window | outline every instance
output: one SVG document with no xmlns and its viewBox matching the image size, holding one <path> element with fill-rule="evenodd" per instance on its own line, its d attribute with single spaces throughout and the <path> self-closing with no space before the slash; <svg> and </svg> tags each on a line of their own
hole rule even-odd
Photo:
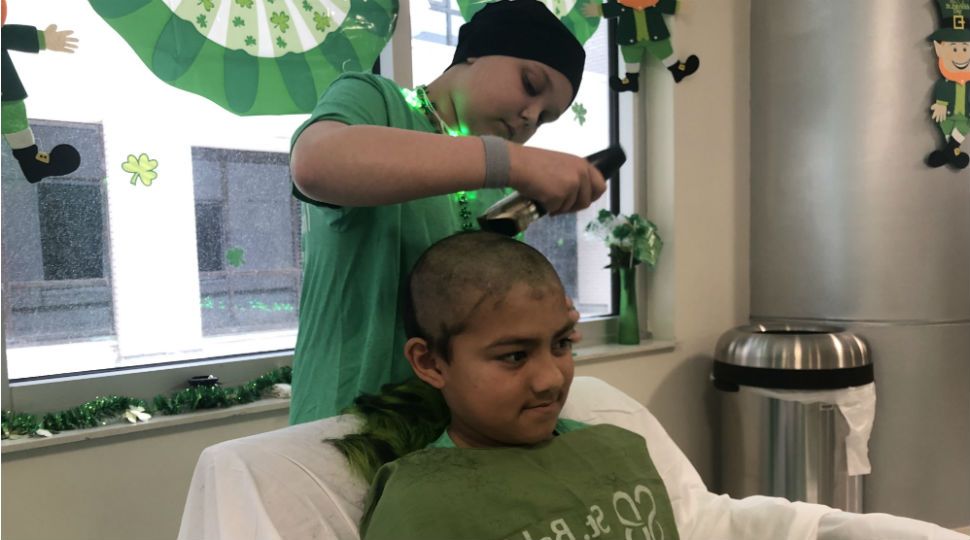
<svg viewBox="0 0 970 540">
<path fill-rule="evenodd" d="M 196 241 L 199 270 L 203 335 L 214 335 L 296 327 L 301 277 L 299 241 L 300 227 L 299 203 L 291 194 L 287 154 L 200 148 L 193 148 L 192 156 L 195 191 Z"/>
<path fill-rule="evenodd" d="M 24 102 L 39 149 L 47 152 L 57 144 L 71 144 L 81 155 L 81 168 L 68 175 L 28 184 L 5 142 L 2 163 L 2 278 L 7 376 L 14 382 L 53 376 L 139 367 L 291 349 L 295 342 L 300 277 L 299 206 L 291 197 L 288 170 L 289 139 L 305 116 L 238 117 L 195 95 L 162 83 L 86 3 L 25 2 L 16 13 L 17 22 L 45 28 L 52 9 L 80 39 L 77 55 L 45 51 L 35 55 L 11 52 L 11 58 L 29 95 Z M 243 381 L 267 370 L 270 366 L 240 377 Z M 87 394 L 67 405 L 93 397 Z"/>
<path fill-rule="evenodd" d="M 584 236 L 585 225 L 603 208 L 610 209 L 611 196 L 609 190 L 589 208 L 579 213 L 543 218 L 526 230 L 525 239 L 550 259 L 561 277 L 568 293 L 574 300 L 584 318 L 613 314 L 611 275 L 605 267 L 608 262 L 608 249 L 598 241 Z M 610 145 L 611 113 L 610 92 L 607 81 L 609 75 L 607 28 L 605 21 L 586 43 L 587 60 L 583 81 L 573 105 L 557 122 L 540 129 L 527 145 L 583 155 L 589 155 Z M 457 28 L 463 22 L 455 0 L 415 0 L 410 3 L 411 57 L 414 84 L 427 84 L 443 72 L 451 63 L 457 41 Z"/>
<path fill-rule="evenodd" d="M 8 146 L 4 145 L 2 165 L 2 249 L 7 343 L 9 347 L 109 338 L 114 334 L 104 179 L 103 140 L 100 125 L 60 122 L 33 122 L 32 129 L 39 147 L 50 148 L 50 141 L 71 144 L 90 158 L 71 175 L 50 179 L 36 185 L 26 182 Z"/>
<path fill-rule="evenodd" d="M 31 124 L 40 149 L 56 144 L 73 144 L 82 156 L 82 167 L 68 176 L 47 178 L 36 184 L 26 182 L 8 147 L 3 148 L 3 248 L 6 343 L 11 380 L 290 348 L 295 338 L 301 277 L 299 240 L 300 228 L 299 203 L 291 197 L 287 153 L 183 146 L 191 161 L 191 188 L 184 193 L 194 201 L 194 236 L 183 227 L 162 225 L 159 236 L 195 247 L 151 248 L 148 262 L 135 249 L 150 235 L 130 228 L 153 224 L 139 221 L 140 207 L 127 204 L 108 205 L 103 126 L 94 124 L 41 121 Z M 184 206 L 160 196 L 156 202 L 167 220 L 193 223 Z M 130 279 L 109 280 L 113 265 Z M 138 265 L 157 275 L 138 280 Z M 135 324 L 114 324 L 119 311 Z M 145 186 L 125 181 L 126 194 Z M 109 214 L 126 228 L 107 226 Z M 197 276 L 192 284 L 186 277 L 186 268 Z M 154 292 L 160 291 L 168 299 L 160 302 Z M 148 339 L 140 321 L 154 338 Z M 166 332 L 154 331 L 164 324 Z"/>
<path fill-rule="evenodd" d="M 2 275 L 6 362 L 16 409 L 33 411 L 67 408 L 92 397 L 91 383 L 111 388 L 97 393 L 127 392 L 113 384 L 137 379 L 138 395 L 153 395 L 180 385 L 187 377 L 216 371 L 230 383 L 245 381 L 285 362 L 295 342 L 301 275 L 299 204 L 291 197 L 288 170 L 289 138 L 306 116 L 241 117 L 160 81 L 87 4 L 40 1 L 20 4 L 16 22 L 45 26 L 53 9 L 81 39 L 79 54 L 10 54 L 30 97 L 24 102 L 40 149 L 47 150 L 57 144 L 72 144 L 82 156 L 81 167 L 74 174 L 26 183 L 7 144 L 2 145 Z M 606 248 L 582 234 L 586 222 L 616 199 L 608 193 L 591 209 L 577 215 L 543 219 L 528 230 L 526 240 L 550 257 L 586 319 L 614 312 Z M 574 110 L 568 111 L 554 126 L 543 128 L 530 144 L 585 156 L 608 146 L 616 112 L 606 81 L 608 70 L 605 23 L 587 43 L 587 68 Z M 412 28 L 412 38 L 383 58 L 386 73 L 405 73 L 401 80 L 429 83 L 450 63 L 461 20 L 455 0 L 422 0 L 400 15 L 399 28 Z M 143 156 L 155 178 L 122 168 Z M 583 331 L 590 342 L 599 334 L 595 321 Z M 84 377 L 86 384 L 59 375 L 111 373 Z M 72 396 L 69 386 L 87 388 Z"/>
</svg>

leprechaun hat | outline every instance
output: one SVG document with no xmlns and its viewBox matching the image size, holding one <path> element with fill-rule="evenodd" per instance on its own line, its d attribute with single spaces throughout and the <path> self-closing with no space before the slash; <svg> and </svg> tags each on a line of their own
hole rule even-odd
<svg viewBox="0 0 970 540">
<path fill-rule="evenodd" d="M 970 42 L 970 0 L 937 0 L 940 10 L 941 21 L 939 27 L 928 39 L 937 42 Z"/>
</svg>

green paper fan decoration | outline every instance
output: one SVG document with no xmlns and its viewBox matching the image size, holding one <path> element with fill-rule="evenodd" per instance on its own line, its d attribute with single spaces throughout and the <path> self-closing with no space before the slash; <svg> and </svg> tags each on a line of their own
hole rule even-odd
<svg viewBox="0 0 970 540">
<path fill-rule="evenodd" d="M 271 115 L 305 113 L 312 111 L 320 94 L 343 72 L 369 70 L 392 35 L 398 14 L 398 0 L 89 0 L 95 11 L 115 29 L 156 76 L 175 87 L 203 96 L 237 115 Z"/>
<path fill-rule="evenodd" d="M 599 25 L 600 17 L 587 17 L 582 14 L 582 6 L 591 3 L 601 4 L 601 0 L 541 0 L 563 23 L 583 45 L 594 34 Z M 469 21 L 471 17 L 491 1 L 485 0 L 457 0 L 460 12 L 465 21 Z"/>
</svg>

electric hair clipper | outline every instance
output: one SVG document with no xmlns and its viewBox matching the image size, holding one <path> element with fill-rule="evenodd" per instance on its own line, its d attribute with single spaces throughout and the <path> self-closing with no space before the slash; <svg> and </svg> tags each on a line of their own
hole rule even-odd
<svg viewBox="0 0 970 540">
<path fill-rule="evenodd" d="M 483 230 L 509 236 L 514 236 L 525 231 L 527 227 L 547 213 L 545 209 L 537 202 L 527 199 L 519 193 L 515 192 L 500 200 L 487 209 L 478 219 L 479 226 Z M 614 145 L 588 156 L 587 160 L 596 167 L 607 180 L 616 174 L 626 160 L 625 153 L 619 145 Z"/>
</svg>

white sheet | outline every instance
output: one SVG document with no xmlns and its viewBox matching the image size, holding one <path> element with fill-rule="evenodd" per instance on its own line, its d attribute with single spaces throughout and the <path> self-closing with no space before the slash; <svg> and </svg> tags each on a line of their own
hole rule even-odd
<svg viewBox="0 0 970 540">
<path fill-rule="evenodd" d="M 298 540 L 315 539 L 359 540 L 357 529 L 367 485 L 348 471 L 344 457 L 321 440 L 340 436 L 358 428 L 355 418 L 343 416 L 285 428 L 267 433 L 225 442 L 206 449 L 201 455 L 192 480 L 181 523 L 179 540 Z M 808 540 L 867 540 L 876 538 L 898 540 L 965 540 L 970 538 L 928 523 L 880 514 L 854 515 L 819 505 L 790 502 L 780 498 L 750 497 L 740 500 L 710 493 L 694 468 L 659 423 L 641 404 L 599 379 L 576 376 L 563 416 L 590 423 L 612 423 L 643 435 L 670 496 L 681 540 Z"/>
</svg>

